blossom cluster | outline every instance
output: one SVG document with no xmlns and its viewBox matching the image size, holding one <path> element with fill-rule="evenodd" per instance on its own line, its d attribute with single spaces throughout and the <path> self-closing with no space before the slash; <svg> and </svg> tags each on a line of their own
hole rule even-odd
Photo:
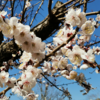
<svg viewBox="0 0 100 100">
<path fill-rule="evenodd" d="M 95 61 L 95 54 L 99 54 L 100 50 L 99 51 L 99 47 L 95 48 L 91 49 L 93 48 L 84 47 L 85 42 L 88 42 L 90 40 L 91 36 L 93 33 L 95 29 L 96 21 L 89 19 L 88 21 L 87 19 L 84 12 L 81 12 L 81 9 L 77 9 L 75 10 L 71 8 L 70 10 L 69 8 L 67 15 L 66 13 L 66 18 L 65 22 L 64 27 L 60 29 L 58 33 L 53 39 L 53 45 L 49 44 L 47 44 L 47 49 L 46 47 L 47 53 L 53 52 L 52 51 L 52 49 L 57 46 L 58 46 L 63 43 L 64 43 L 67 45 L 63 46 L 65 47 L 61 47 L 61 49 L 55 54 L 56 56 L 51 57 L 52 61 L 51 59 L 52 62 L 46 62 L 45 60 L 43 67 L 42 67 L 44 72 L 50 73 L 50 71 L 52 75 L 53 74 L 57 72 L 57 69 L 60 74 L 68 79 L 75 79 L 76 81 L 77 76 L 77 72 L 76 72 L 72 70 L 77 69 L 77 66 L 81 68 L 79 69 L 86 69 L 90 67 L 92 67 L 94 68 L 93 64 Z M 66 43 L 66 41 L 74 34 L 75 34 L 74 26 L 76 26 L 81 29 L 69 43 Z M 70 64 L 68 64 L 68 60 L 70 60 L 70 62 L 75 66 L 73 66 Z M 98 15 L 96 19 L 98 19 L 99 15 Z M 80 34 L 79 36 L 77 35 Z M 79 43 L 79 47 L 78 45 Z M 72 74 L 72 78 L 71 76 Z"/>
<path fill-rule="evenodd" d="M 18 19 L 16 17 L 12 17 L 9 19 L 5 19 L 5 22 L 3 18 L 6 14 L 6 12 L 2 11 L 0 14 L 0 28 L 2 31 L 3 35 L 9 38 L 13 38 L 14 37 L 16 43 L 20 46 L 21 46 L 22 50 L 26 51 L 27 53 L 31 53 L 32 58 L 35 60 L 38 59 L 36 60 L 41 61 L 45 56 L 45 44 L 44 41 L 43 43 L 41 39 L 34 34 L 34 32 L 30 32 L 30 27 L 28 25 L 24 25 L 18 22 Z"/>
<path fill-rule="evenodd" d="M 33 33 L 35 32 L 30 32 L 30 28 L 28 25 L 24 25 L 21 23 L 19 21 L 16 17 L 12 17 L 9 19 L 5 19 L 5 17 L 4 16 L 8 13 L 4 11 L 0 12 L 0 30 L 2 31 L 3 35 L 9 38 L 13 38 L 15 39 L 15 43 L 21 47 L 23 51 L 23 53 L 19 61 L 20 61 L 19 69 L 23 70 L 22 71 L 21 80 L 17 82 L 18 81 L 14 78 L 15 77 L 9 78 L 9 73 L 4 71 L 5 70 L 1 70 L 0 77 L 0 87 L 7 86 L 12 87 L 12 92 L 13 92 L 21 96 L 27 100 L 35 100 L 38 96 L 33 93 L 32 89 L 36 84 L 37 77 L 38 78 L 42 78 L 41 74 L 43 69 L 43 73 L 50 74 L 51 72 L 51 76 L 57 73 L 66 78 L 70 80 L 75 80 L 80 82 L 81 83 L 78 78 L 79 77 L 76 71 L 77 67 L 80 67 L 80 69 L 86 69 L 92 66 L 95 61 L 95 54 L 99 55 L 100 53 L 100 49 L 99 47 L 95 48 L 86 48 L 84 47 L 84 43 L 90 40 L 90 38 L 93 33 L 95 29 L 96 22 L 92 20 L 87 20 L 87 19 L 84 12 L 81 12 L 81 9 L 77 9 L 75 10 L 71 8 L 71 9 L 68 10 L 68 14 L 66 14 L 66 18 L 65 23 L 63 28 L 59 30 L 58 34 L 53 38 L 53 45 L 49 44 L 45 46 L 45 43 L 38 37 Z M 44 61 L 42 66 L 42 70 L 34 67 L 35 63 L 42 61 L 45 57 L 45 53 L 50 53 L 55 47 L 61 45 L 59 44 L 65 43 L 65 46 L 61 47 L 55 54 L 55 55 L 50 57 L 50 61 Z M 71 36 L 75 34 L 74 26 L 75 27 L 76 26 L 81 29 L 78 33 L 81 36 L 75 35 L 75 36 L 70 42 L 66 44 L 66 42 L 70 37 Z M 26 7 L 26 8 L 30 6 L 30 4 L 27 0 Z M 99 14 L 96 19 L 98 20 L 96 21 L 100 21 L 99 16 L 100 18 Z M 84 75 L 81 75 L 81 81 L 83 81 Z M 69 59 L 72 64 L 68 64 L 68 61 Z M 46 50 L 45 52 L 45 47 L 47 47 Z M 78 45 L 79 43 L 79 47 Z M 83 65 L 82 63 L 83 61 Z"/>
<path fill-rule="evenodd" d="M 14 36 L 15 42 L 15 43 L 21 47 L 24 51 L 20 60 L 21 63 L 23 63 L 19 66 L 23 65 L 22 64 L 26 66 L 23 66 L 28 68 L 21 68 L 26 70 L 25 71 L 24 70 L 21 77 L 21 81 L 17 82 L 15 78 L 14 77 L 10 78 L 9 77 L 9 73 L 4 71 L 5 70 L 1 70 L 0 77 L 0 86 L 3 87 L 3 83 L 5 87 L 6 85 L 10 87 L 12 87 L 12 92 L 17 93 L 24 97 L 25 98 L 32 98 L 32 100 L 34 96 L 34 100 L 36 99 L 36 95 L 33 93 L 31 89 L 35 86 L 36 82 L 36 78 L 39 78 L 39 76 L 41 72 L 41 70 L 33 67 L 31 66 L 32 64 L 29 66 L 28 66 L 27 62 L 31 60 L 33 64 L 33 61 L 41 61 L 45 56 L 45 43 L 41 41 L 42 40 L 33 33 L 35 32 L 30 32 L 30 27 L 28 25 L 24 25 L 18 22 L 20 21 L 15 17 L 11 17 L 10 19 L 4 19 L 4 15 L 5 16 L 7 12 L 3 11 L 0 14 L 0 30 L 2 31 L 3 35 L 9 38 L 13 38 Z M 12 56 L 14 56 L 13 54 Z M 27 56 L 28 54 L 28 58 Z"/>
</svg>

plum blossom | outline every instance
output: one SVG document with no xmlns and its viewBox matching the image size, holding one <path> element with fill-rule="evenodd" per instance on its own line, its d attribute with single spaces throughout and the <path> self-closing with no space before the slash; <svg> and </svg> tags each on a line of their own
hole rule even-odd
<svg viewBox="0 0 100 100">
<path fill-rule="evenodd" d="M 71 62 L 72 63 L 76 65 L 80 65 L 80 64 L 82 60 L 81 54 L 82 55 L 86 54 L 85 53 L 85 51 L 81 49 L 80 48 L 78 45 L 75 45 L 72 50 L 72 51 L 69 52 L 68 57 Z"/>
<path fill-rule="evenodd" d="M 43 68 L 42 66 L 43 71 L 48 73 L 48 75 L 51 71 L 51 67 L 49 66 L 51 66 L 50 62 L 44 61 Z"/>
<path fill-rule="evenodd" d="M 68 60 L 65 56 L 65 58 L 61 57 L 60 56 L 60 61 L 58 63 L 58 68 L 62 69 L 66 68 L 66 67 L 68 63 L 67 59 Z"/>
<path fill-rule="evenodd" d="M 27 0 L 26 3 L 25 8 L 27 8 L 31 6 L 31 3 Z"/>
<path fill-rule="evenodd" d="M 93 47 L 93 53 L 99 55 L 100 53 L 100 47 Z"/>
<path fill-rule="evenodd" d="M 72 80 L 76 78 L 77 76 L 77 72 L 73 71 L 72 70 L 69 74 L 69 76 L 66 75 L 66 78 L 70 80 Z"/>
<path fill-rule="evenodd" d="M 0 13 L 0 25 L 1 27 L 3 23 L 4 25 L 3 17 L 4 19 L 4 16 L 8 13 L 4 11 L 3 11 L 1 12 Z"/>
<path fill-rule="evenodd" d="M 60 30 L 56 36 L 58 37 L 53 38 L 53 43 L 56 45 L 63 44 L 61 43 L 66 43 L 66 42 L 70 36 L 71 36 L 75 33 L 75 29 L 74 31 L 71 25 L 70 26 L 68 29 L 66 26 L 62 29 L 60 29 Z M 77 39 L 77 35 L 75 35 L 75 36 L 70 42 L 70 43 L 75 44 Z"/>
<path fill-rule="evenodd" d="M 99 21 L 100 21 L 100 14 L 97 14 L 96 20 Z"/>
<path fill-rule="evenodd" d="M 10 87 L 14 87 L 14 83 L 16 83 L 16 78 L 12 77 L 8 79 L 9 80 L 5 83 L 5 87 L 6 85 Z"/>
<path fill-rule="evenodd" d="M 21 84 L 23 85 L 23 89 L 27 91 L 29 91 L 35 86 L 36 82 L 36 78 L 32 76 L 34 75 L 30 72 L 26 70 L 22 75 L 21 77 L 21 81 L 22 83 Z"/>
<path fill-rule="evenodd" d="M 24 90 L 29 91 L 36 85 L 36 80 L 37 79 L 33 78 L 30 80 L 26 79 L 22 80 L 23 88 Z"/>
<path fill-rule="evenodd" d="M 69 49 L 72 47 L 70 43 L 66 44 L 63 48 L 62 46 L 61 51 L 63 54 L 63 55 L 68 56 L 68 54 L 71 50 Z"/>
<path fill-rule="evenodd" d="M 43 58 L 44 60 L 45 56 L 45 52 L 43 51 L 44 52 L 36 53 L 32 53 L 32 58 L 35 60 L 42 61 Z"/>
<path fill-rule="evenodd" d="M 97 68 L 95 71 L 97 74 L 100 73 L 100 72 Z"/>
<path fill-rule="evenodd" d="M 0 100 L 9 100 L 9 98 L 5 96 L 4 96 L 0 98 Z"/>
<path fill-rule="evenodd" d="M 80 23 L 80 19 L 77 15 L 75 10 L 73 9 L 69 9 L 68 12 L 68 14 L 66 14 L 66 23 L 71 24 L 73 26 L 79 25 Z"/>
<path fill-rule="evenodd" d="M 33 77 L 37 78 L 41 75 L 39 74 L 43 72 L 42 71 L 41 69 L 38 69 L 32 66 L 33 65 L 28 65 L 30 66 L 27 66 L 27 72 L 31 72 L 33 76 Z"/>
<path fill-rule="evenodd" d="M 32 60 L 32 54 L 30 53 L 26 53 L 28 52 L 24 51 L 20 59 L 20 62 L 24 62 L 22 63 L 27 62 L 30 60 Z"/>
<path fill-rule="evenodd" d="M 60 37 L 56 37 L 54 38 L 53 39 L 53 43 L 57 46 L 63 43 L 63 41 Z"/>
<path fill-rule="evenodd" d="M 38 96 L 37 94 L 34 94 L 33 90 L 32 92 L 25 96 L 23 96 L 24 100 L 26 97 L 26 100 L 35 100 L 39 97 Z"/>
<path fill-rule="evenodd" d="M 18 84 L 16 87 L 15 85 L 12 89 L 12 92 L 20 96 L 23 96 L 22 90 Z M 19 83 L 19 82 L 18 81 L 18 83 Z"/>
<path fill-rule="evenodd" d="M 91 21 L 87 21 L 82 25 L 81 29 L 83 30 L 79 33 L 81 34 L 86 35 L 92 35 L 95 29 L 94 26 Z"/>
<path fill-rule="evenodd" d="M 76 66 L 72 66 L 74 67 L 72 68 L 76 70 L 78 68 Z"/>
<path fill-rule="evenodd" d="M 82 40 L 83 40 L 84 44 L 87 40 L 88 43 L 91 37 L 91 35 L 82 35 L 78 38 Z"/>
<path fill-rule="evenodd" d="M 31 52 L 34 53 L 41 53 L 39 52 L 44 51 L 45 47 L 45 43 L 43 42 L 42 41 L 40 38 L 36 37 L 32 40 L 31 45 Z"/>
<path fill-rule="evenodd" d="M 1 71 L 0 76 L 0 80 L 2 84 L 7 82 L 9 78 L 9 73 L 4 71 Z"/>
<path fill-rule="evenodd" d="M 78 16 L 80 20 L 80 24 L 76 26 L 80 27 L 87 21 L 86 16 L 87 15 L 83 12 L 81 12 L 81 9 L 78 9 L 77 8 L 76 13 Z"/>
<path fill-rule="evenodd" d="M 90 49 L 87 51 L 88 52 L 83 55 L 81 55 L 81 57 L 89 62 L 94 63 L 95 59 L 95 57 L 93 53 L 93 51 L 94 50 Z"/>
<path fill-rule="evenodd" d="M 90 65 L 88 64 L 84 64 L 79 68 L 82 69 L 86 69 L 90 67 Z"/>
<path fill-rule="evenodd" d="M 20 31 L 16 34 L 14 34 L 15 39 L 20 43 L 22 44 L 27 41 L 30 42 L 32 41 L 32 38 L 30 34 L 30 27 L 28 25 L 24 25 L 20 23 L 18 23 L 17 28 L 16 26 L 17 30 L 18 30 Z"/>
<path fill-rule="evenodd" d="M 18 31 L 15 29 L 17 29 L 18 19 L 15 17 L 11 17 L 9 21 L 9 19 L 5 19 L 5 20 L 7 24 L 7 25 L 3 30 L 3 34 L 7 37 L 13 37 L 14 34 L 18 34 Z M 5 30 L 4 32 L 5 28 L 8 28 L 7 33 Z"/>
</svg>

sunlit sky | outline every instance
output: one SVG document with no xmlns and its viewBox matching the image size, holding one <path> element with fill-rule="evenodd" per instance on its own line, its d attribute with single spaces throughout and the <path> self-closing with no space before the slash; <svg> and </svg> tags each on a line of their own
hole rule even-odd
<svg viewBox="0 0 100 100">
<path fill-rule="evenodd" d="M 98 87 L 96 88 L 98 89 L 92 90 L 86 95 L 84 97 L 80 91 L 80 90 L 84 89 L 76 83 L 71 85 L 65 86 L 64 86 L 66 89 L 67 87 L 72 96 L 72 100 L 94 100 L 94 98 L 100 98 L 100 74 L 96 74 L 94 71 L 93 73 L 94 69 L 90 68 L 86 70 L 81 70 L 79 69 L 75 70 L 79 73 L 81 72 L 85 74 L 86 78 L 90 78 L 92 79 L 86 81 L 89 82 L 94 88 Z M 38 16 L 37 14 L 36 20 L 35 20 L 33 25 L 35 25 L 44 19 L 48 14 L 48 0 L 45 0 L 44 4 L 43 5 L 41 11 L 40 9 Z M 90 3 L 88 3 L 87 8 L 87 12 L 95 11 L 99 11 L 100 9 L 100 0 L 95 0 L 94 2 Z M 70 81 L 64 78 L 61 77 L 57 79 L 57 84 L 65 84 L 70 83 L 75 81 Z M 12 96 L 10 100 L 23 100 L 19 97 L 17 98 L 16 96 Z M 97 29 L 96 28 L 94 34 L 98 35 L 96 36 L 100 36 L 99 34 L 100 30 L 100 28 Z M 95 58 L 98 64 L 100 64 L 100 56 L 96 56 L 96 58 Z M 12 74 L 13 74 L 19 71 L 16 71 L 15 69 L 10 71 L 11 73 Z M 53 0 L 53 3 L 52 8 L 56 2 L 57 1 L 59 0 Z M 68 0 L 60 0 L 59 1 L 65 2 Z M 94 39 L 94 35 L 92 35 L 91 39 L 93 40 Z M 96 18 L 95 14 L 94 16 L 91 16 L 92 18 Z M 38 91 L 36 90 L 37 88 L 36 86 L 34 90 L 35 91 Z M 48 41 L 51 41 L 51 38 L 49 38 Z M 9 92 L 8 91 L 7 96 L 9 96 Z M 4 89 L 0 89 L 1 92 Z M 38 1 L 35 0 L 34 2 L 34 3 Z M 93 72 L 92 74 L 89 72 Z M 99 42 L 99 37 L 98 40 Z"/>
</svg>

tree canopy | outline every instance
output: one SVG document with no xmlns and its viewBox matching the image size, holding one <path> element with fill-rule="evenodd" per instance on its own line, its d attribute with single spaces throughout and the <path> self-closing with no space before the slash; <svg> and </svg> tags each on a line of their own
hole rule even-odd
<svg viewBox="0 0 100 100">
<path fill-rule="evenodd" d="M 84 89 L 80 91 L 83 95 L 87 95 L 90 90 L 97 89 L 88 82 L 89 79 L 82 70 L 93 69 L 93 72 L 90 72 L 91 74 L 95 72 L 99 75 L 100 71 L 100 67 L 99 60 L 95 58 L 97 58 L 100 53 L 100 49 L 99 45 L 100 41 L 99 38 L 100 38 L 99 34 L 93 33 L 99 28 L 100 24 L 100 11 L 94 11 L 88 12 L 88 4 L 91 3 L 91 4 L 95 2 L 95 0 L 56 0 L 47 0 L 49 1 L 43 0 L 1 0 L 0 3 L 0 60 L 0 87 L 6 88 L 0 92 L 0 100 L 9 100 L 12 94 L 8 97 L 6 97 L 6 93 L 11 89 L 12 93 L 16 94 L 23 97 L 23 99 L 30 100 L 36 100 L 40 94 L 35 94 L 33 90 L 37 83 L 42 84 L 48 86 L 54 87 L 62 93 L 62 99 L 68 97 L 69 100 L 73 99 L 71 93 L 68 88 L 65 88 L 65 84 L 66 85 L 77 83 L 80 86 L 84 88 Z M 45 6 L 44 3 L 48 4 L 48 14 L 45 18 L 41 10 L 43 10 L 42 6 Z M 57 80 L 61 77 L 64 84 L 58 85 Z M 63 76 L 67 80 L 71 81 L 71 83 L 64 83 Z M 36 20 L 40 20 L 42 15 L 44 19 L 38 23 L 36 23 Z M 46 92 L 45 90 L 44 98 L 45 98 Z M 52 82 L 51 78 L 55 79 Z M 12 71 L 15 73 L 12 75 Z M 40 17 L 36 17 L 40 15 Z"/>
</svg>

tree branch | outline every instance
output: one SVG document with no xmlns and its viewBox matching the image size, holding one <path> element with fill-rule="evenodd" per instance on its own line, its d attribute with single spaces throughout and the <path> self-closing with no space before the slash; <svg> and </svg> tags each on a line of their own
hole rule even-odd
<svg viewBox="0 0 100 100">
<path fill-rule="evenodd" d="M 13 0 L 11 3 L 11 17 L 13 17 L 14 9 L 15 0 Z M 13 3 L 12 4 L 12 2 L 13 2 Z"/>
<path fill-rule="evenodd" d="M 70 37 L 69 38 L 66 42 L 67 43 L 63 43 L 57 47 L 53 50 L 52 51 L 52 52 L 45 56 L 45 58 L 41 61 L 34 65 L 34 67 L 36 67 L 37 68 L 43 61 L 47 59 L 51 56 L 62 47 L 65 45 L 74 38 L 77 33 L 79 29 L 78 27 L 77 27 L 74 34 Z"/>
<path fill-rule="evenodd" d="M 84 5 L 83 12 L 86 12 L 87 8 L 87 1 L 89 0 L 84 0 Z"/>
<path fill-rule="evenodd" d="M 52 82 L 43 74 L 41 73 L 48 82 L 57 89 L 62 92 L 70 99 L 71 97 L 70 93 L 67 91 L 63 91 L 65 90 L 60 89 Z"/>
<path fill-rule="evenodd" d="M 93 15 L 100 14 L 100 11 L 96 11 L 98 12 L 94 12 L 86 13 L 86 17 L 87 16 Z"/>
<path fill-rule="evenodd" d="M 21 24 L 24 20 L 24 16 L 27 8 L 25 8 L 26 0 L 24 0 L 23 11 L 22 12 L 22 16 L 20 20 Z"/>
<path fill-rule="evenodd" d="M 52 16 L 52 12 L 51 8 L 52 4 L 52 0 L 49 0 L 48 7 L 49 16 L 51 17 Z"/>
<path fill-rule="evenodd" d="M 1 31 L 0 32 L 0 45 L 2 43 L 3 39 L 3 35 Z"/>
</svg>

